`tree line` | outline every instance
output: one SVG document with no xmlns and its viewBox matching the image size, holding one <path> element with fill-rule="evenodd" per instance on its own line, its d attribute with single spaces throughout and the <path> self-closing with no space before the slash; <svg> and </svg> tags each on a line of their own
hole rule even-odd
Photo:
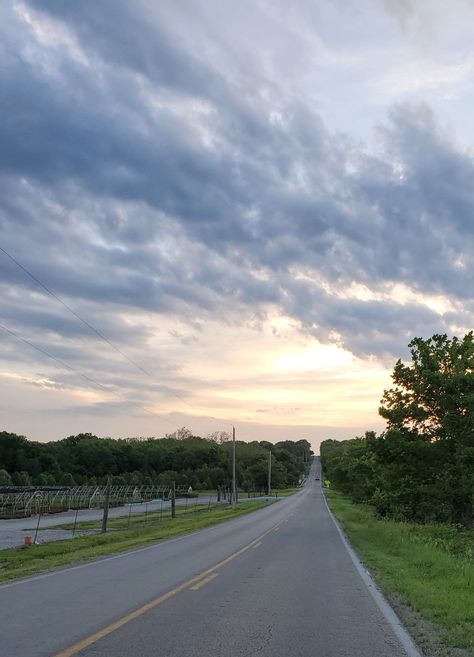
<svg viewBox="0 0 474 657">
<path fill-rule="evenodd" d="M 61 440 L 43 443 L 31 441 L 25 437 L 4 431 L 0 433 L 0 485 L 60 485 L 105 484 L 109 477 L 113 484 L 156 485 L 169 486 L 174 480 L 177 486 L 191 486 L 195 490 L 214 489 L 231 486 L 232 445 L 227 434 L 221 431 L 204 438 L 192 435 L 189 430 L 182 429 L 163 438 L 131 438 L 121 439 L 103 438 L 87 433 L 70 436 Z M 236 473 L 238 486 L 245 490 L 264 490 L 267 484 L 269 450 L 272 450 L 272 487 L 285 488 L 297 484 L 308 463 L 312 452 L 307 440 L 287 441 L 274 444 L 264 441 L 243 442 L 236 440 Z"/>
<path fill-rule="evenodd" d="M 436 335 L 426 340 L 417 337 L 409 344 L 412 362 L 405 365 L 400 359 L 395 365 L 392 376 L 394 387 L 384 392 L 379 412 L 387 421 L 387 430 L 379 435 L 369 430 L 364 436 L 345 441 L 325 440 L 321 446 L 321 459 L 324 472 L 335 487 L 356 501 L 372 504 L 380 515 L 402 520 L 450 523 L 471 526 L 474 519 L 474 344 L 473 331 L 461 338 Z"/>
</svg>

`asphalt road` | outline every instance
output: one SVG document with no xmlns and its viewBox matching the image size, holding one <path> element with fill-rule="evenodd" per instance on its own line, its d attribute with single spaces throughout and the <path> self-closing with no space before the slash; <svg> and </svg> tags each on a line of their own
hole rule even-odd
<svg viewBox="0 0 474 657">
<path fill-rule="evenodd" d="M 355 566 L 325 505 L 320 487 L 313 474 L 302 492 L 256 512 L 224 524 L 140 550 L 0 587 L 0 653 L 6 657 L 80 656 L 86 657 L 237 657 L 258 655 L 264 657 L 402 657 L 406 654 L 392 628 L 376 604 Z"/>
</svg>

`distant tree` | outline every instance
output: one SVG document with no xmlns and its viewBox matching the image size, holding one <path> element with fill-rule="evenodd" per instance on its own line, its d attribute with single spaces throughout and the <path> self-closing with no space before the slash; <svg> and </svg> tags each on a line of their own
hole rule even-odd
<svg viewBox="0 0 474 657">
<path fill-rule="evenodd" d="M 229 441 L 232 437 L 230 433 L 226 431 L 215 431 L 209 434 L 208 433 L 207 439 L 216 443 L 221 444 Z"/>
<path fill-rule="evenodd" d="M 352 497 L 357 502 L 370 502 L 374 494 L 378 480 L 378 473 L 372 446 L 373 442 L 377 439 L 374 432 L 366 432 L 365 436 L 343 441 L 333 441 L 329 440 L 321 442 L 321 461 L 325 474 L 330 480 L 333 486 Z"/>
<path fill-rule="evenodd" d="M 35 478 L 35 482 L 37 485 L 44 486 L 48 486 L 55 485 L 56 482 L 54 476 L 50 473 L 42 473 L 37 477 Z"/>
<path fill-rule="evenodd" d="M 176 432 L 160 439 L 152 438 L 119 439 L 101 438 L 89 433 L 83 433 L 60 440 L 43 443 L 36 443 L 14 434 L 0 433 L 0 468 L 15 474 L 24 484 L 34 480 L 35 484 L 48 485 L 53 484 L 45 478 L 52 474 L 55 482 L 65 485 L 79 484 L 104 485 L 111 476 L 115 482 L 126 482 L 131 485 L 141 485 L 145 483 L 159 483 L 168 487 L 174 480 L 179 487 L 207 488 L 230 487 L 232 475 L 231 459 L 232 449 L 228 432 L 220 431 L 210 435 L 207 439 L 192 435 L 189 429 L 183 427 Z M 287 440 L 284 446 L 275 446 L 273 451 L 274 461 L 274 476 L 287 484 L 295 481 L 303 470 L 302 445 Z M 237 441 L 237 482 L 243 481 L 247 469 L 261 462 L 262 479 L 265 473 L 270 443 L 247 442 Z"/>
<path fill-rule="evenodd" d="M 175 471 L 166 471 L 161 473 L 158 477 L 158 484 L 162 486 L 171 486 L 173 482 L 177 482 L 179 479 L 179 473 Z"/>
<path fill-rule="evenodd" d="M 184 426 L 171 433 L 166 435 L 165 437 L 169 439 L 180 440 L 184 440 L 193 436 L 193 434 L 191 430 Z"/>
<path fill-rule="evenodd" d="M 136 470 L 136 471 L 129 473 L 126 475 L 126 479 L 128 484 L 138 486 L 136 485 L 141 485 L 143 480 L 143 473 L 140 471 Z"/>
<path fill-rule="evenodd" d="M 30 486 L 32 482 L 28 472 L 24 471 L 19 471 L 21 472 L 14 472 L 12 475 L 13 484 L 19 486 Z"/>
<path fill-rule="evenodd" d="M 9 473 L 4 469 L 0 469 L 0 484 L 1 486 L 12 485 L 12 479 Z"/>
<path fill-rule="evenodd" d="M 68 472 L 62 474 L 59 484 L 62 486 L 74 486 L 75 482 L 74 478 L 72 474 Z"/>
</svg>

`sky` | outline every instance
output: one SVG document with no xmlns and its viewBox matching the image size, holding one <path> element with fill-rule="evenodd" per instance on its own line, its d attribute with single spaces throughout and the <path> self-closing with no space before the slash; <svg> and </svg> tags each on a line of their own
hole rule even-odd
<svg viewBox="0 0 474 657">
<path fill-rule="evenodd" d="M 237 437 L 246 440 L 309 439 L 316 451 L 320 440 L 349 438 L 371 429 L 384 430 L 377 408 L 397 358 L 408 359 L 410 339 L 441 333 L 461 336 L 473 327 L 474 189 L 474 50 L 472 43 L 474 0 L 296 0 L 184 0 L 177 2 L 110 0 L 67 2 L 61 0 L 5 1 L 0 6 L 0 428 L 46 442 L 81 432 L 112 436 L 161 436 L 185 425 L 199 436 L 236 427 Z"/>
</svg>

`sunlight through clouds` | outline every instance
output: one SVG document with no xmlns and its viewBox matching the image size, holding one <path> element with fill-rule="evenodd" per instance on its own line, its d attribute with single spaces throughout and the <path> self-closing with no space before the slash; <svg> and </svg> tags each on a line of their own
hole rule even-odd
<svg viewBox="0 0 474 657">
<path fill-rule="evenodd" d="M 364 0 L 360 2 L 196 2 L 191 4 L 114 0 L 91 3 L 62 3 L 51 0 L 26 0 L 0 4 L 0 88 L 3 96 L 0 111 L 0 244 L 10 256 L 0 253 L 0 314 L 7 330 L 0 341 L 0 401 L 6 429 L 44 440 L 86 430 L 113 435 L 159 435 L 169 431 L 169 421 L 206 433 L 234 421 L 245 438 L 309 438 L 316 445 L 321 437 L 349 437 L 365 428 L 382 427 L 376 411 L 396 358 L 408 358 L 408 342 L 415 336 L 467 330 L 474 325 L 473 212 L 474 128 L 469 108 L 474 104 L 472 30 L 473 8 L 470 2 Z M 48 359 L 45 352 L 72 366 L 70 371 Z M 104 386 L 94 390 L 86 377 Z M 70 311 L 42 286 L 64 301 Z"/>
</svg>

